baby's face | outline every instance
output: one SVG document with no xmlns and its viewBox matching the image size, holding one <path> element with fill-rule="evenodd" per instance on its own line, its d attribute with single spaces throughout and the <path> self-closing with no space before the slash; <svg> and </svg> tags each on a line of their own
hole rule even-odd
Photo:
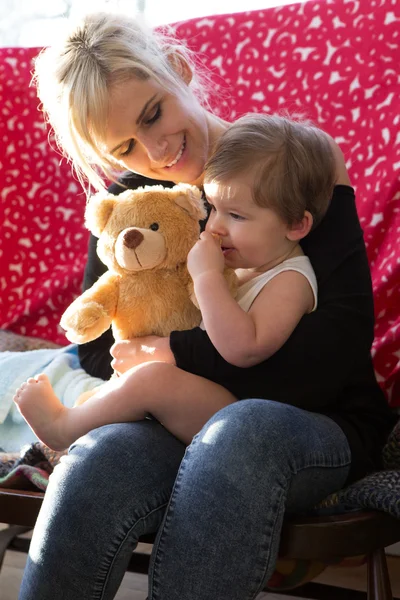
<svg viewBox="0 0 400 600">
<path fill-rule="evenodd" d="M 254 201 L 252 195 L 252 179 L 249 175 L 236 180 L 231 180 L 229 184 L 221 183 L 205 183 L 204 188 L 207 199 L 211 207 L 210 215 L 205 229 L 220 238 L 222 250 L 224 254 L 226 266 L 233 268 L 250 268 L 262 271 L 271 268 L 286 258 L 293 247 L 293 242 L 287 238 L 290 228 L 273 209 L 258 206 Z"/>
</svg>

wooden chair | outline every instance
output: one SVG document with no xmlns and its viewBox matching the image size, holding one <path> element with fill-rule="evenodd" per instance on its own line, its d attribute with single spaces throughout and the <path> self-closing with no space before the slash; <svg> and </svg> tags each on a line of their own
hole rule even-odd
<svg viewBox="0 0 400 600">
<path fill-rule="evenodd" d="M 280 558 L 311 560 L 329 563 L 335 563 L 342 559 L 354 556 L 367 556 L 367 600 L 393 600 L 384 547 L 400 542 L 400 521 L 382 512 L 372 511 L 360 511 L 341 515 L 321 517 L 286 519 L 283 528 L 280 549 Z M 44 494 L 39 492 L 0 489 L 0 522 L 9 524 L 8 528 L 0 532 L 0 567 L 7 547 L 26 552 L 29 546 L 29 540 L 17 537 L 32 528 L 38 515 Z M 148 555 L 134 552 L 127 570 L 140 573 L 147 573 L 149 559 Z M 154 536 L 142 537 L 140 541 L 152 543 Z M 341 597 L 339 591 L 335 598 Z"/>
</svg>

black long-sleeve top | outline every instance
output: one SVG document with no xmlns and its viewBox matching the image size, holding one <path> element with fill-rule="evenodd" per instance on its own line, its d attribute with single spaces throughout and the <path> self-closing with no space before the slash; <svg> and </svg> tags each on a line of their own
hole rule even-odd
<svg viewBox="0 0 400 600">
<path fill-rule="evenodd" d="M 381 449 L 395 420 L 375 379 L 370 352 L 373 339 L 374 317 L 372 286 L 363 236 L 356 210 L 354 191 L 350 186 L 338 185 L 335 189 L 330 207 L 322 222 L 301 243 L 304 253 L 309 256 L 317 276 L 319 292 L 318 309 L 314 312 L 304 316 L 284 346 L 267 360 L 250 368 L 252 378 L 246 377 L 246 386 L 241 397 L 253 397 L 249 379 L 262 380 L 270 399 L 286 403 L 331 417 L 341 427 L 348 439 L 352 453 L 352 465 L 349 482 L 381 466 Z M 223 359 L 211 342 L 206 332 L 199 328 L 188 331 L 173 331 L 170 336 L 170 345 L 178 367 L 221 384 L 228 389 L 234 380 L 236 392 L 240 386 L 243 368 L 234 366 Z M 80 364 L 91 375 L 106 378 L 112 374 L 109 351 L 114 339 L 110 329 L 99 338 L 79 347 Z M 96 254 L 97 238 L 91 235 L 83 288 L 87 289 L 107 270 Z M 127 174 L 120 181 L 127 187 L 134 189 L 141 186 L 160 184 L 172 186 L 171 182 L 154 181 L 137 175 Z M 124 191 L 125 187 L 113 183 L 109 188 L 114 195 Z"/>
</svg>

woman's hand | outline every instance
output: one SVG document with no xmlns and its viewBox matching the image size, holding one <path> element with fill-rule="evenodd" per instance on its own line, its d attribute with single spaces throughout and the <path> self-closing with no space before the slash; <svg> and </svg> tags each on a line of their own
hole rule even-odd
<svg viewBox="0 0 400 600">
<path fill-rule="evenodd" d="M 210 233 L 204 230 L 201 234 L 199 239 L 189 252 L 187 260 L 187 266 L 190 274 L 193 280 L 203 274 L 212 271 L 220 273 L 223 273 L 225 265 L 224 257 L 220 245 L 219 240 Z"/>
<path fill-rule="evenodd" d="M 125 340 L 114 343 L 110 351 L 113 358 L 111 365 L 116 373 L 122 374 L 135 366 L 146 362 L 157 361 L 166 362 L 175 365 L 175 358 L 170 348 L 169 337 L 147 336 L 139 338 L 135 338 L 131 340 Z"/>
</svg>

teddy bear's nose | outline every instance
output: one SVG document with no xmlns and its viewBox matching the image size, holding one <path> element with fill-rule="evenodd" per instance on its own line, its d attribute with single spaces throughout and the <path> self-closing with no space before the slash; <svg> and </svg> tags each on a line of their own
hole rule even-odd
<svg viewBox="0 0 400 600">
<path fill-rule="evenodd" d="M 144 237 L 142 233 L 136 229 L 130 229 L 124 233 L 123 240 L 125 246 L 131 249 L 134 249 L 138 247 L 142 241 L 143 241 Z"/>
</svg>

